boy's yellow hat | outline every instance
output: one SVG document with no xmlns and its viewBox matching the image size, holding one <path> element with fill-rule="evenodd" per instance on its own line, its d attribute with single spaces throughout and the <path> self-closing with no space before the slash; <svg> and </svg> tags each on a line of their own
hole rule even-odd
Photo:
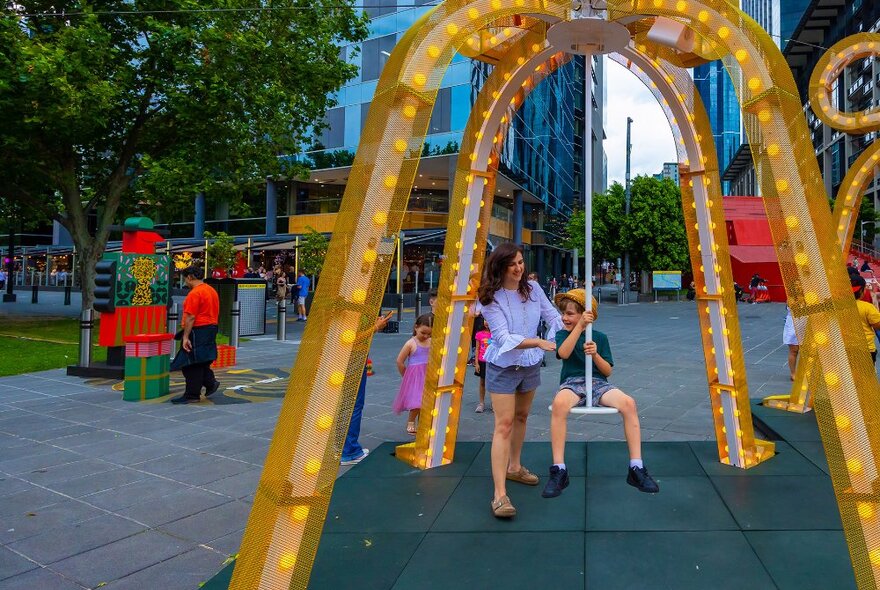
<svg viewBox="0 0 880 590">
<path fill-rule="evenodd" d="M 584 289 L 573 289 L 566 292 L 558 293 L 553 300 L 558 308 L 566 298 L 573 301 L 585 309 L 586 294 Z M 598 318 L 598 303 L 595 297 L 591 295 L 591 310 L 594 316 L 594 320 Z"/>
</svg>

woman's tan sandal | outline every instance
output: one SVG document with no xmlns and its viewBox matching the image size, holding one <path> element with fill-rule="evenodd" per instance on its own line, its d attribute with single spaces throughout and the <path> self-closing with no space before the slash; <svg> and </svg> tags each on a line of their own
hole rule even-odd
<svg viewBox="0 0 880 590">
<path fill-rule="evenodd" d="M 524 484 L 534 486 L 539 484 L 539 477 L 531 472 L 522 465 L 518 471 L 514 472 L 507 472 L 506 479 Z"/>
<path fill-rule="evenodd" d="M 497 501 L 493 500 L 491 504 L 493 515 L 498 518 L 513 518 L 516 514 L 516 509 L 511 503 L 509 497 L 505 495 Z"/>
</svg>

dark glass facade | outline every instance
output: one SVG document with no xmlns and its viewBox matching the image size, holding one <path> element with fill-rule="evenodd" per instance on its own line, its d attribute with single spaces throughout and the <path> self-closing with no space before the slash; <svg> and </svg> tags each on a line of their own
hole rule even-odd
<svg viewBox="0 0 880 590">
<path fill-rule="evenodd" d="M 694 82 L 706 108 L 716 147 L 719 169 L 722 173 L 732 160 L 741 143 L 741 123 L 739 103 L 732 83 L 721 61 L 715 61 L 694 68 Z M 728 183 L 724 182 L 723 193 L 728 194 Z"/>
</svg>

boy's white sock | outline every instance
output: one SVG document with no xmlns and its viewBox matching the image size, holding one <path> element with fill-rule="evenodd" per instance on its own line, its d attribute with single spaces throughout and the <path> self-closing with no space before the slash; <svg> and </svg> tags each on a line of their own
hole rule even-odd
<svg viewBox="0 0 880 590">
<path fill-rule="evenodd" d="M 630 468 L 643 468 L 643 461 L 640 459 L 631 459 L 630 462 Z"/>
<path fill-rule="evenodd" d="M 554 466 L 559 468 L 561 470 L 565 470 L 566 468 L 566 467 L 565 463 L 561 463 L 559 464 L 554 464 Z"/>
</svg>

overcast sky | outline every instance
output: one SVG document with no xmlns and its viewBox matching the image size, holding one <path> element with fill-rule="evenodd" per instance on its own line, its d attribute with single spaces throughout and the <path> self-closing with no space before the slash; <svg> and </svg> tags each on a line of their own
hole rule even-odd
<svg viewBox="0 0 880 590">
<path fill-rule="evenodd" d="M 652 175 L 661 172 L 663 163 L 678 161 L 671 130 L 661 107 L 652 94 L 636 76 L 612 60 L 606 58 L 605 77 L 607 86 L 606 119 L 606 139 L 604 145 L 608 163 L 608 181 L 609 187 L 615 180 L 623 184 L 625 178 L 626 120 L 628 116 L 633 119 L 632 130 L 631 177 L 646 174 Z"/>
</svg>

